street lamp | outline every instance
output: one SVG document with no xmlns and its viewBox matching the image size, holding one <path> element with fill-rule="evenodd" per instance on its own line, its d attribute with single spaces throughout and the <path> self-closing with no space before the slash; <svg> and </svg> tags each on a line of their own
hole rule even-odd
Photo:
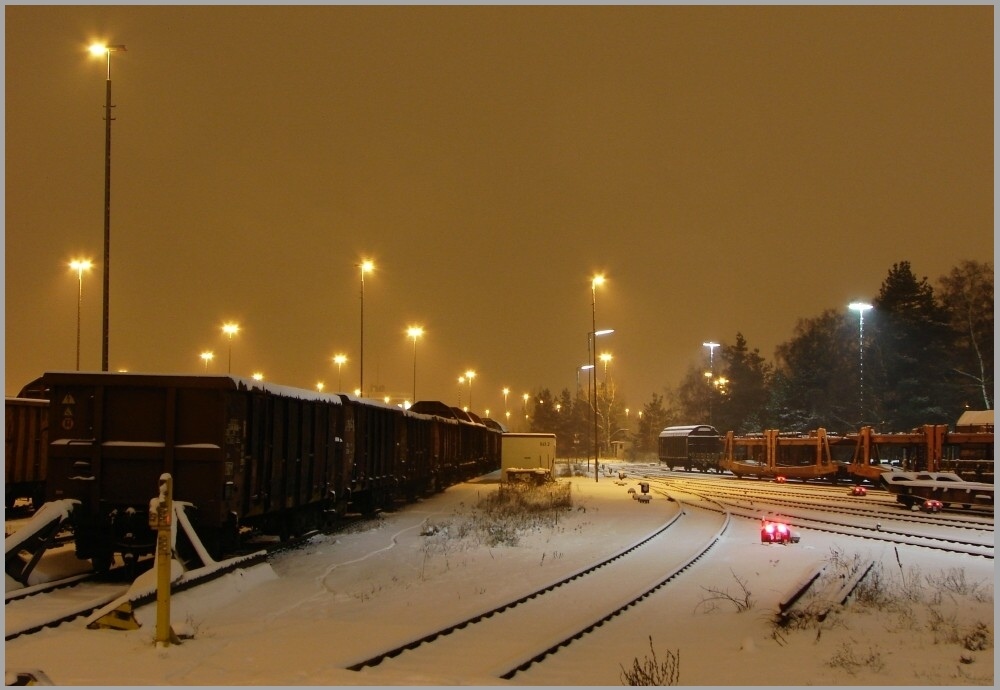
<svg viewBox="0 0 1000 690">
<path fill-rule="evenodd" d="M 333 361 L 338 367 L 338 391 L 342 391 L 342 378 L 341 374 L 343 365 L 347 360 L 346 355 L 342 354 L 338 354 L 333 357 Z"/>
<path fill-rule="evenodd" d="M 595 464 L 594 469 L 595 475 L 595 482 L 598 482 L 598 466 L 599 460 L 598 437 L 597 402 L 596 359 L 596 339 L 597 335 L 596 322 L 596 286 L 604 284 L 605 278 L 601 273 L 593 277 L 591 282 L 592 292 L 592 329 L 591 333 L 593 334 L 590 351 L 592 368 L 591 371 L 591 377 L 593 381 L 593 388 L 592 409 L 594 432 L 594 444 Z"/>
<path fill-rule="evenodd" d="M 207 373 L 209 363 L 214 359 L 214 353 L 210 351 L 205 351 L 200 354 L 200 358 L 204 361 L 205 372 Z"/>
<path fill-rule="evenodd" d="M 508 404 L 507 403 L 510 390 L 507 386 L 502 389 L 502 393 L 504 397 L 504 406 L 505 414 L 509 420 Z"/>
<path fill-rule="evenodd" d="M 110 213 L 111 151 L 111 95 L 112 91 L 111 72 L 111 52 L 125 51 L 125 45 L 92 44 L 88 50 L 95 56 L 105 55 L 107 63 L 106 94 L 105 105 L 105 173 L 104 196 L 104 236 L 103 283 L 102 371 L 108 371 L 109 349 L 109 297 L 110 275 Z"/>
<path fill-rule="evenodd" d="M 710 370 L 714 377 L 714 349 L 721 346 L 719 343 L 708 341 L 710 342 L 704 342 L 702 346 L 709 348 L 710 354 Z"/>
<path fill-rule="evenodd" d="M 231 373 L 231 364 L 232 340 L 234 335 L 239 332 L 239 326 L 235 323 L 227 323 L 222 326 L 222 330 L 224 334 L 228 335 L 229 340 L 227 373 Z"/>
<path fill-rule="evenodd" d="M 710 341 L 703 343 L 703 346 L 709 348 L 710 354 L 710 371 L 705 374 L 709 387 L 709 405 L 710 409 L 709 420 L 710 425 L 714 425 L 714 395 L 711 388 L 714 376 L 714 349 L 721 346 L 720 344 L 715 342 Z"/>
<path fill-rule="evenodd" d="M 473 378 L 476 376 L 476 372 L 473 370 L 467 370 L 465 373 L 465 377 L 469 385 L 469 401 L 468 403 L 469 411 L 473 410 L 471 397 L 472 385 Z"/>
<path fill-rule="evenodd" d="M 416 339 L 424 334 L 423 328 L 419 326 L 410 326 L 407 330 L 407 334 L 413 341 L 413 401 L 417 401 L 416 392 Z"/>
<path fill-rule="evenodd" d="M 360 301 L 361 305 L 360 314 L 360 346 L 359 369 L 359 388 L 362 396 L 364 392 L 363 378 L 364 374 L 364 366 L 363 362 L 364 358 L 364 277 L 366 272 L 372 272 L 374 268 L 374 263 L 370 260 L 364 260 L 356 266 L 360 269 L 361 284 L 360 282 Z"/>
<path fill-rule="evenodd" d="M 873 308 L 871 304 L 860 302 L 853 302 L 848 305 L 850 310 L 857 311 L 859 315 L 859 421 L 863 422 L 864 418 L 863 403 L 863 318 L 864 312 Z"/>
<path fill-rule="evenodd" d="M 606 352 L 601 354 L 599 358 L 604 364 L 604 371 L 605 385 L 607 388 L 608 380 L 608 364 L 613 358 L 612 354 Z"/>
<path fill-rule="evenodd" d="M 82 304 L 82 274 L 85 269 L 89 271 L 93 263 L 89 260 L 72 260 L 69 265 L 72 269 L 77 271 L 78 275 L 78 295 L 76 351 L 76 370 L 80 371 L 81 316 Z"/>
</svg>

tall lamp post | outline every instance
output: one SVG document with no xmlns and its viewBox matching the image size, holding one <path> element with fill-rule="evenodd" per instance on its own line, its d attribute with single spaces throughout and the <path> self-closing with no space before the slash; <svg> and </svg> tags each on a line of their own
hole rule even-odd
<svg viewBox="0 0 1000 690">
<path fill-rule="evenodd" d="M 94 56 L 106 55 L 107 67 L 105 110 L 105 173 L 104 196 L 104 246 L 103 269 L 103 317 L 102 340 L 102 371 L 106 372 L 109 368 L 109 297 L 110 275 L 110 220 L 111 198 L 110 194 L 111 172 L 111 105 L 112 84 L 111 77 L 111 52 L 125 51 L 125 45 L 92 44 L 89 49 Z"/>
<path fill-rule="evenodd" d="M 412 338 L 413 342 L 413 402 L 416 403 L 416 382 L 417 378 L 416 369 L 416 339 L 424 334 L 423 328 L 418 326 L 412 326 L 408 328 L 407 333 L 408 337 Z"/>
<path fill-rule="evenodd" d="M 593 277 L 591 282 L 592 292 L 592 334 L 590 351 L 592 368 L 590 371 L 591 379 L 593 383 L 592 413 L 593 417 L 595 466 L 594 464 L 595 482 L 599 481 L 598 472 L 599 457 L 598 436 L 597 403 L 596 351 L 596 339 L 597 335 L 596 322 L 596 286 L 604 284 L 605 278 L 601 273 Z"/>
<path fill-rule="evenodd" d="M 364 369 L 364 277 L 366 272 L 371 272 L 374 267 L 374 263 L 370 260 L 363 260 L 358 266 L 360 270 L 360 276 L 361 280 L 360 285 L 360 345 L 359 368 L 359 384 L 360 396 L 364 396 L 364 387 L 363 383 Z"/>
<path fill-rule="evenodd" d="M 863 322 L 864 312 L 873 308 L 871 304 L 860 302 L 853 302 L 848 305 L 850 310 L 857 311 L 859 315 L 859 422 L 863 422 L 864 418 L 863 403 Z"/>
<path fill-rule="evenodd" d="M 338 354 L 333 357 L 333 361 L 338 367 L 338 391 L 342 391 L 342 368 L 343 364 L 347 361 L 346 355 L 342 354 Z"/>
<path fill-rule="evenodd" d="M 234 335 L 239 332 L 239 326 L 235 323 L 227 323 L 222 326 L 223 333 L 227 335 L 229 339 L 228 358 L 227 373 L 231 373 L 232 340 Z"/>
<path fill-rule="evenodd" d="M 477 373 L 473 370 L 469 370 L 465 372 L 465 377 L 468 383 L 469 387 L 469 400 L 468 405 L 470 413 L 473 411 L 472 400 L 472 382 Z"/>
<path fill-rule="evenodd" d="M 713 390 L 714 368 L 714 349 L 721 346 L 720 344 L 712 341 L 703 342 L 703 346 L 709 348 L 710 356 L 710 369 L 707 375 L 708 381 L 709 401 L 710 411 L 709 418 L 710 425 L 714 425 L 714 394 Z"/>
<path fill-rule="evenodd" d="M 76 370 L 80 372 L 81 323 L 82 299 L 82 275 L 85 270 L 89 271 L 92 266 L 92 262 L 88 260 L 74 260 L 69 263 L 71 269 L 78 271 L 78 293 L 77 316 L 76 341 Z"/>
<path fill-rule="evenodd" d="M 209 364 L 214 357 L 214 353 L 210 351 L 205 351 L 200 354 L 200 358 L 204 361 L 205 372 L 207 373 Z"/>
</svg>

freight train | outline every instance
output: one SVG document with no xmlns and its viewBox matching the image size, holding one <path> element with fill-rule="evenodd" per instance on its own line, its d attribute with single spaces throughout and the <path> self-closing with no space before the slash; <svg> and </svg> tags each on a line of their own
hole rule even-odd
<svg viewBox="0 0 1000 690">
<path fill-rule="evenodd" d="M 193 505 L 193 522 L 200 539 L 215 559 L 236 552 L 249 535 L 264 534 L 286 538 L 328 525 L 345 516 L 370 515 L 500 468 L 502 427 L 438 402 L 419 402 L 408 410 L 344 394 L 327 394 L 232 376 L 49 372 L 25 388 L 25 395 L 48 399 L 46 501 L 74 501 L 70 519 L 78 558 L 90 560 L 98 572 L 111 566 L 117 556 L 128 562 L 153 553 L 157 534 L 148 525 L 148 508 L 163 473 L 172 475 L 174 499 Z"/>
<path fill-rule="evenodd" d="M 805 433 L 766 429 L 762 433 L 738 435 L 731 431 L 722 436 L 710 425 L 667 426 L 658 436 L 659 461 L 673 469 L 678 466 L 688 470 L 731 472 L 739 477 L 784 478 L 858 482 L 866 480 L 877 486 L 889 483 L 881 481 L 887 471 L 950 472 L 964 482 L 992 485 L 994 480 L 994 435 L 992 431 L 949 431 L 946 425 L 924 425 L 907 433 L 877 433 L 872 427 L 864 427 L 856 433 L 836 434 L 821 428 Z"/>
</svg>

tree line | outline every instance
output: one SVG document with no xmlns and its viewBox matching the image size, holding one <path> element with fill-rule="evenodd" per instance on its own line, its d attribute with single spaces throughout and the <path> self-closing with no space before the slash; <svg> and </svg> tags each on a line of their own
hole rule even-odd
<svg viewBox="0 0 1000 690">
<path fill-rule="evenodd" d="M 618 442 L 625 442 L 633 456 L 655 453 L 658 434 L 666 425 L 711 424 L 721 432 L 754 433 L 770 428 L 802 433 L 821 427 L 844 434 L 869 425 L 881 432 L 903 432 L 925 424 L 954 424 L 964 410 L 992 409 L 994 390 L 993 263 L 963 260 L 933 286 L 926 277 L 917 279 L 908 260 L 893 264 L 868 310 L 828 309 L 817 316 L 799 319 L 790 339 L 778 346 L 770 363 L 738 331 L 732 341 L 720 343 L 711 365 L 691 365 L 679 384 L 666 386 L 638 408 L 630 408 L 612 381 L 600 383 L 593 406 L 588 391 L 564 389 L 558 396 L 545 387 L 532 397 L 529 418 L 531 432 L 555 433 L 560 456 L 593 457 L 595 436 L 602 458 L 610 456 Z"/>
</svg>

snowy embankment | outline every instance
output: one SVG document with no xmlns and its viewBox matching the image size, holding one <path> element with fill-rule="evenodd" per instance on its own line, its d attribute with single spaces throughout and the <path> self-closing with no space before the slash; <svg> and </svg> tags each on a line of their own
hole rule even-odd
<svg viewBox="0 0 1000 690">
<path fill-rule="evenodd" d="M 352 663 L 557 580 L 648 535 L 676 513 L 679 504 L 657 495 L 649 504 L 640 504 L 610 478 L 572 480 L 574 505 L 552 526 L 521 534 L 516 545 L 490 545 L 467 529 L 478 503 L 497 486 L 491 482 L 466 483 L 387 516 L 370 529 L 314 539 L 306 548 L 280 555 L 249 577 L 232 574 L 173 599 L 173 629 L 192 636 L 181 644 L 160 649 L 152 645 L 155 626 L 148 609 L 136 613 L 143 626 L 135 631 L 91 630 L 75 622 L 6 643 L 7 669 L 40 668 L 58 685 L 459 685 L 620 685 L 623 668 L 650 655 L 650 641 L 661 659 L 668 651 L 678 652 L 680 685 L 993 685 L 993 561 L 978 557 L 934 553 L 920 547 L 888 546 L 868 540 L 801 529 L 800 544 L 761 545 L 757 521 L 736 518 L 709 553 L 668 585 L 623 614 L 507 682 L 495 677 L 469 677 L 461 657 L 444 666 L 346 669 Z M 816 625 L 801 629 L 777 629 L 772 622 L 778 605 L 825 561 L 874 559 L 885 597 L 871 606 L 853 602 Z M 966 640 L 980 622 L 988 625 L 990 645 L 970 652 Z M 521 624 L 496 637 L 531 637 L 532 627 Z M 670 549 L 688 549 L 686 532 L 678 531 Z M 720 516 L 692 508 L 689 514 L 717 522 Z M 752 603 L 741 612 L 722 594 Z M 592 599 L 583 594 L 572 605 L 587 609 Z"/>
</svg>

